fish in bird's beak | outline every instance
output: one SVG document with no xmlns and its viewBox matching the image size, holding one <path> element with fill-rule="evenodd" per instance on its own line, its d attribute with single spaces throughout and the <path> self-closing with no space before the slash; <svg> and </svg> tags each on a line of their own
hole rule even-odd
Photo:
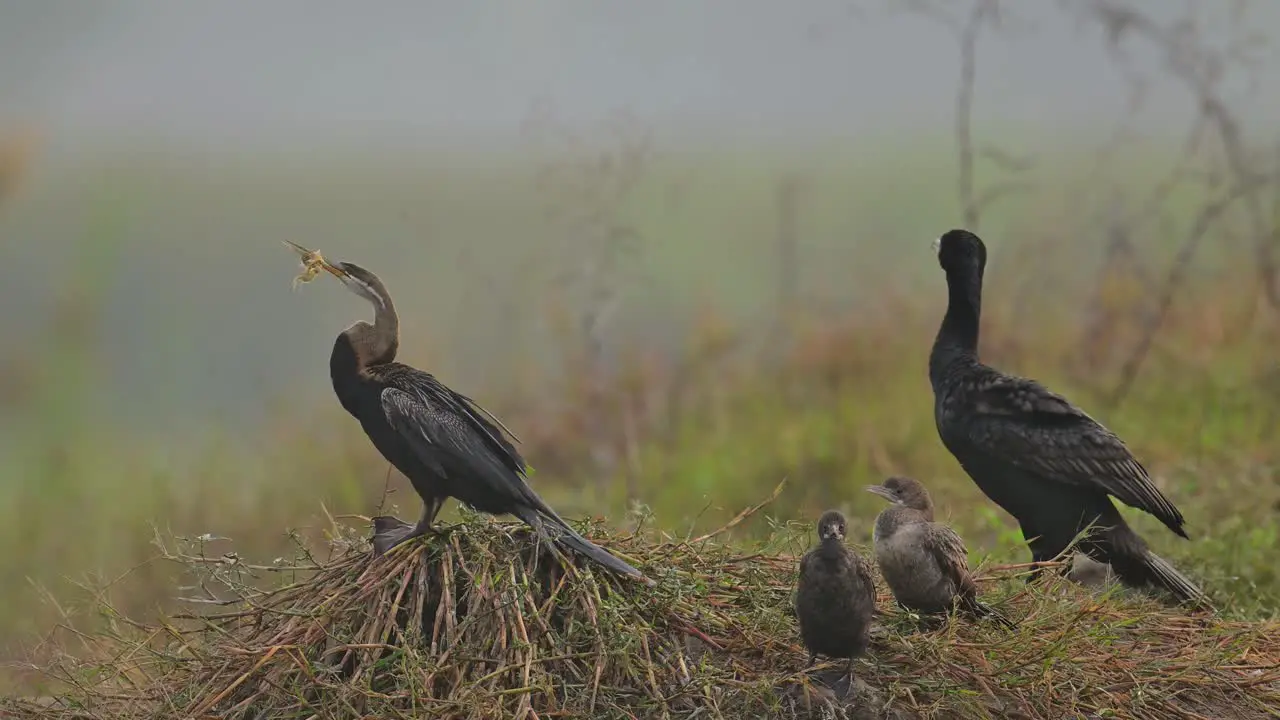
<svg viewBox="0 0 1280 720">
<path fill-rule="evenodd" d="M 868 492 L 875 494 L 892 503 L 896 503 L 898 502 L 892 491 L 881 485 L 870 485 L 863 488 Z"/>
<path fill-rule="evenodd" d="M 340 279 L 345 279 L 346 273 L 326 261 L 318 250 L 310 250 L 290 241 L 285 240 L 283 243 L 297 252 L 301 257 L 302 273 L 294 278 L 293 285 L 295 289 L 299 283 L 309 283 L 322 269 Z"/>
</svg>

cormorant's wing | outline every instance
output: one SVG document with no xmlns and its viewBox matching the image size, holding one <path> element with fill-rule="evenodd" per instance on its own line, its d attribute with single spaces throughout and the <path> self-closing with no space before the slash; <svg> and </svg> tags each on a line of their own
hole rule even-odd
<svg viewBox="0 0 1280 720">
<path fill-rule="evenodd" d="M 857 576 L 861 583 L 861 587 L 865 588 L 868 595 L 874 600 L 876 591 L 875 585 L 869 564 L 858 554 L 850 548 L 845 548 L 854 572 Z"/>
<path fill-rule="evenodd" d="M 812 565 L 815 559 L 815 551 L 811 549 L 802 556 L 799 566 L 799 579 L 802 580 L 810 574 Z"/>
<path fill-rule="evenodd" d="M 478 415 L 464 397 L 458 395 L 424 373 L 411 376 L 402 375 L 396 378 L 396 385 L 385 388 L 381 394 L 381 405 L 390 426 L 403 437 L 421 460 L 443 475 L 448 475 L 444 462 L 466 468 L 469 482 L 479 482 L 488 492 L 541 509 L 542 504 L 522 478 L 525 467 L 523 459 L 497 428 Z"/>
<path fill-rule="evenodd" d="M 938 565 L 962 595 L 972 594 L 976 593 L 976 585 L 969 571 L 967 559 L 967 549 L 961 537 L 951 527 L 938 523 L 928 523 L 924 535 L 924 546 L 927 553 L 934 558 Z"/>
<path fill-rule="evenodd" d="M 1149 512 L 1185 538 L 1182 515 L 1151 481 L 1146 469 L 1135 459 L 1120 438 L 1064 398 L 1032 380 L 993 373 L 964 387 L 966 417 L 957 419 L 970 441 L 980 450 L 1047 479 L 1102 490 L 1131 506 Z"/>
</svg>

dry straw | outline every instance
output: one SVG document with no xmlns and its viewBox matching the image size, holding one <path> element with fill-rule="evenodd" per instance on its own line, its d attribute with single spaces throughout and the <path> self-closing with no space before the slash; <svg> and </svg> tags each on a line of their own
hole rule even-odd
<svg viewBox="0 0 1280 720">
<path fill-rule="evenodd" d="M 844 662 L 830 662 L 807 673 L 791 607 L 797 557 L 766 548 L 748 555 L 709 536 L 692 540 L 616 533 L 595 525 L 589 534 L 658 581 L 654 589 L 562 562 L 517 524 L 470 516 L 444 536 L 410 543 L 374 560 L 360 538 L 332 559 L 298 571 L 305 577 L 265 590 L 245 578 L 277 567 L 253 567 L 234 557 L 185 557 L 201 577 L 206 612 L 174 617 L 153 626 L 116 621 L 110 630 L 87 638 L 89 652 L 62 656 L 43 669 L 63 684 L 59 696 L 0 703 L 0 716 L 47 718 L 679 718 L 796 717 L 1103 718 L 1263 718 L 1280 716 L 1280 627 L 1194 615 L 1116 593 L 1098 595 L 1070 584 L 1024 586 L 1008 567 L 984 578 L 984 594 L 1020 625 L 1015 631 L 958 620 L 925 630 L 880 595 L 882 614 L 869 656 L 853 665 L 859 682 L 822 683 L 842 671 Z"/>
</svg>

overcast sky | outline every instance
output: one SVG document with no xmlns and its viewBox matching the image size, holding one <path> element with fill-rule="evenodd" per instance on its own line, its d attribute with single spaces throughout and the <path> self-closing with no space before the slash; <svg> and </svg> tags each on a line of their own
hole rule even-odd
<svg viewBox="0 0 1280 720">
<path fill-rule="evenodd" d="M 282 299 L 290 262 L 275 240 L 302 237 L 329 251 L 359 252 L 360 260 L 399 257 L 429 221 L 455 244 L 487 243 L 499 258 L 507 241 L 535 242 L 490 219 L 505 212 L 518 218 L 527 196 L 497 186 L 494 207 L 458 207 L 447 183 L 405 186 L 392 176 L 261 182 L 210 161 L 234 151 L 286 148 L 321 158 L 336 145 L 451 148 L 509 146 L 522 140 L 522 125 L 536 103 L 550 103 L 554 118 L 580 129 L 624 108 L 642 120 L 664 152 L 689 140 L 843 139 L 845 148 L 897 147 L 951 131 L 958 68 L 957 42 L 943 23 L 901 10 L 902 0 L 791 0 L 216 0 L 0 0 L 0 139 L 11 122 L 43 129 L 28 190 L 0 216 L 0 246 L 10 263 L 0 307 L 17 306 L 68 281 L 60 253 L 114 237 L 131 253 L 103 297 L 113 341 L 109 388 L 143 415 L 169 427 L 181 417 L 196 424 L 217 412 L 239 419 L 297 376 L 298 356 L 327 354 L 332 335 L 325 309 L 346 322 L 350 299 L 319 289 L 308 294 L 310 325 L 275 343 L 273 322 L 239 325 L 252 312 L 279 323 L 297 323 L 298 298 Z M 1020 27 L 981 42 L 974 132 L 981 141 L 1011 131 L 1049 147 L 1071 147 L 1066 134 L 1110 129 L 1122 113 L 1128 91 L 1094 23 L 1077 23 L 1070 9 L 1086 1 L 1013 0 Z M 813 213 L 832 222 L 804 237 L 826 249 L 907 232 L 893 206 Z M 1280 110 L 1277 54 L 1269 48 L 1258 88 L 1233 75 L 1228 100 L 1270 148 Z M 1160 74 L 1133 129 L 1140 133 L 1184 132 L 1196 110 L 1185 88 Z M 1210 40 L 1220 43 L 1235 0 L 1129 0 L 1163 24 L 1197 7 Z M 661 286 L 626 307 L 667 332 L 677 342 L 672 287 L 708 292 L 696 274 L 679 274 L 688 285 Z M 451 347 L 459 371 L 470 371 L 505 338 L 495 316 Z M 462 295 L 425 282 L 415 317 L 445 322 Z M 744 239 L 754 227 L 728 225 L 713 209 L 714 223 L 682 226 L 691 242 L 725 233 Z M 129 173 L 176 148 L 184 172 L 136 178 Z M 1280 28 L 1280 1 L 1257 0 L 1250 30 Z M 128 145 L 105 162 L 80 162 L 82 149 L 103 143 Z M 1139 69 L 1159 66 L 1159 54 L 1139 41 L 1126 46 Z M 307 388 L 329 402 L 322 361 L 305 372 Z M 255 155 L 233 157 L 226 167 L 290 167 Z M 39 322 L 39 315 L 11 313 L 0 318 L 0 331 Z M 240 346 L 274 341 L 247 369 Z M 928 172 L 949 173 L 955 155 L 947 150 Z M 743 262 L 733 282 L 750 287 L 754 265 Z M 200 258 L 206 280 L 191 279 L 190 258 Z M 968 0 L 933 0 L 962 12 Z M 233 275 L 243 283 L 233 294 L 221 280 Z M 390 172 L 403 156 L 378 155 Z M 514 265 L 484 277 L 516 277 Z M 539 237 L 550 244 L 560 231 L 544 228 Z M 252 370 L 258 384 L 245 385 L 240 374 Z M 715 202 L 715 192 L 689 195 Z M 129 409 L 110 404 L 116 419 Z"/>
<path fill-rule="evenodd" d="M 376 135 L 391 142 L 450 143 L 515 137 L 533 102 L 549 100 L 565 121 L 588 122 L 619 108 L 630 108 L 666 136 L 701 134 L 771 136 L 815 131 L 837 135 L 900 126 L 945 127 L 956 80 L 956 43 L 940 23 L 887 8 L 895 3 L 861 1 L 860 10 L 844 0 L 639 0 L 603 3 L 590 0 L 382 0 L 361 3 L 330 0 L 222 0 L 202 3 L 165 0 L 44 0 L 0 3 L 0 120 L 42 123 L 56 138 L 166 138 L 202 145 L 360 141 Z M 1097 27 L 1078 28 L 1060 2 L 1022 4 L 1018 15 L 1034 27 L 983 43 L 980 92 L 983 112 L 1004 122 L 1051 132 L 1092 119 L 1113 119 L 1126 94 L 1100 44 Z M 1267 91 L 1255 93 L 1252 112 L 1280 116 L 1280 86 L 1271 72 Z M 1155 123 L 1162 108 L 1187 103 L 1180 88 L 1166 84 L 1149 98 Z M 1183 13 L 1188 3 L 1163 0 L 1133 2 L 1164 20 Z M 1280 3 L 1255 11 L 1254 27 L 1280 26 Z M 1203 13 L 1221 27 L 1228 2 Z"/>
</svg>

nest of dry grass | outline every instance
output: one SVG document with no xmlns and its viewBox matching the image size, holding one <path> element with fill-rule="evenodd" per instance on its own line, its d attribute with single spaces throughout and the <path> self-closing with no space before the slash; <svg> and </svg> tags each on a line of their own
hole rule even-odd
<svg viewBox="0 0 1280 720">
<path fill-rule="evenodd" d="M 1280 713 L 1280 626 L 1192 616 L 1139 599 L 1093 593 L 1071 584 L 1025 586 L 1007 571 L 987 576 L 986 597 L 1020 625 L 1016 631 L 957 619 L 929 631 L 893 606 L 880 583 L 883 614 L 868 657 L 855 662 L 856 683 L 843 679 L 842 660 L 808 669 L 790 605 L 798 557 L 778 547 L 801 547 L 809 528 L 790 528 L 752 554 L 716 542 L 613 534 L 601 527 L 587 528 L 595 538 L 658 581 L 654 589 L 563 563 L 531 540 L 522 526 L 471 516 L 444 537 L 404 546 L 377 560 L 358 537 L 327 561 L 286 569 L 294 580 L 264 589 L 248 579 L 282 566 L 252 566 L 235 557 L 182 556 L 199 572 L 205 611 L 146 626 L 117 620 L 109 630 L 87 638 L 87 651 L 60 657 L 43 669 L 63 684 L 58 696 L 0 703 L 0 710 L 35 718 L 548 718 L 747 717 L 1266 718 Z"/>
</svg>

